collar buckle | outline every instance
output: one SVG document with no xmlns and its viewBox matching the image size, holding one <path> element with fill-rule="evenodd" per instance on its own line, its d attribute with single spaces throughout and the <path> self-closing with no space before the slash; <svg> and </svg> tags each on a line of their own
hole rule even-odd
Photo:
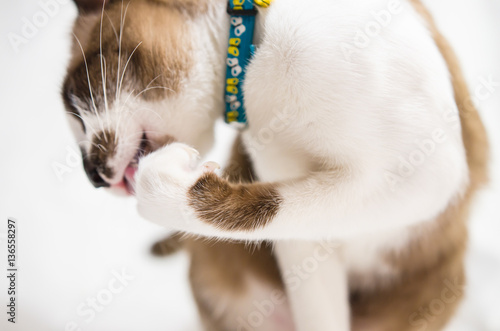
<svg viewBox="0 0 500 331">
<path fill-rule="evenodd" d="M 232 16 L 255 16 L 257 15 L 257 11 L 255 7 L 253 7 L 250 9 L 244 8 L 238 9 L 231 7 L 230 2 L 231 1 L 228 1 L 227 6 L 227 13 Z"/>
</svg>

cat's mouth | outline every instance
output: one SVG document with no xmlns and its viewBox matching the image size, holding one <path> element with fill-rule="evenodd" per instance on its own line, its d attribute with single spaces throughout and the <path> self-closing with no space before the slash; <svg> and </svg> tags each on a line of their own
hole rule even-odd
<svg viewBox="0 0 500 331">
<path fill-rule="evenodd" d="M 151 145 L 145 133 L 144 132 L 139 145 L 134 156 L 126 168 L 121 182 L 115 185 L 113 185 L 114 187 L 124 189 L 128 195 L 134 195 L 135 191 L 135 175 L 137 171 L 140 158 L 148 154 L 152 151 L 151 149 Z"/>
<path fill-rule="evenodd" d="M 175 137 L 168 135 L 154 138 L 152 137 L 148 137 L 144 131 L 143 133 L 134 155 L 126 166 L 121 179 L 118 183 L 111 185 L 111 189 L 116 193 L 120 195 L 126 194 L 127 195 L 135 195 L 135 175 L 138 169 L 138 166 L 141 158 L 155 151 L 160 148 L 176 141 Z"/>
</svg>

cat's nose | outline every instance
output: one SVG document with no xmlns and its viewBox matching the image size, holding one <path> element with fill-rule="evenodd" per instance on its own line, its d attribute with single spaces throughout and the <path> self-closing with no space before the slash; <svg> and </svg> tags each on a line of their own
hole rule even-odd
<svg viewBox="0 0 500 331">
<path fill-rule="evenodd" d="M 109 187 L 110 186 L 100 175 L 97 170 L 97 167 L 93 163 L 89 161 L 84 158 L 83 165 L 84 163 L 84 169 L 86 173 L 89 180 L 95 188 L 105 187 Z"/>
</svg>

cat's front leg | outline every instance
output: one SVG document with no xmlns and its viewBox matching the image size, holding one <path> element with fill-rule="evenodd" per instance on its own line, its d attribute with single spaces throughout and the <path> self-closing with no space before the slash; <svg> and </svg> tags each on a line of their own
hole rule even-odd
<svg viewBox="0 0 500 331">
<path fill-rule="evenodd" d="M 235 239 L 254 239 L 261 240 L 273 237 L 269 234 L 259 232 L 267 228 L 279 211 L 282 199 L 278 191 L 279 184 L 267 183 L 260 183 L 234 184 L 216 174 L 215 170 L 219 166 L 214 162 L 208 162 L 200 165 L 197 151 L 182 143 L 173 143 L 149 155 L 141 160 L 136 177 L 135 189 L 138 202 L 138 211 L 145 218 L 162 226 L 180 231 L 206 236 Z"/>
<path fill-rule="evenodd" d="M 357 234 L 376 233 L 381 230 L 397 229 L 425 222 L 438 216 L 460 193 L 466 183 L 468 173 L 463 147 L 450 139 L 449 144 L 442 144 L 431 160 L 420 166 L 419 171 L 400 185 L 396 191 L 382 180 L 373 180 L 373 174 L 383 173 L 392 163 L 382 164 L 368 172 L 351 167 L 340 168 L 332 167 L 313 172 L 296 179 L 277 182 L 230 183 L 214 173 L 214 162 L 198 166 L 197 153 L 186 145 L 177 143 L 169 145 L 144 158 L 140 163 L 136 181 L 136 190 L 140 213 L 146 218 L 160 225 L 182 231 L 206 236 L 242 240 L 271 240 L 294 239 L 316 240 L 331 239 L 347 239 Z M 371 160 L 367 159 L 358 162 L 365 164 Z M 443 166 L 442 160 L 446 160 L 448 166 Z"/>
</svg>

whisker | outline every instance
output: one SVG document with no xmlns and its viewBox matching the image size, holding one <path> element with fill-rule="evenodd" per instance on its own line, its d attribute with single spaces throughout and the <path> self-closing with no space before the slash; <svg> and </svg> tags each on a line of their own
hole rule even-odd
<svg viewBox="0 0 500 331">
<path fill-rule="evenodd" d="M 118 34 L 114 25 L 112 21 L 107 12 L 104 12 L 104 13 L 106 16 L 111 26 L 114 33 L 117 44 L 119 41 L 119 39 Z"/>
<path fill-rule="evenodd" d="M 106 147 L 101 144 L 99 144 L 91 143 L 102 151 L 105 152 L 107 152 L 108 151 Z"/>
<path fill-rule="evenodd" d="M 125 13 L 123 10 L 123 0 L 121 1 L 120 18 L 120 31 L 118 44 L 119 48 L 118 60 L 117 69 L 116 85 L 115 98 L 118 101 L 121 94 L 121 86 L 119 86 L 120 77 L 121 59 L 121 50 L 123 30 L 128 9 L 131 0 L 128 3 L 125 9 Z M 115 140 L 115 144 L 118 134 L 119 124 L 121 120 L 121 114 L 120 114 L 115 127 L 115 133 L 116 131 Z"/>
<path fill-rule="evenodd" d="M 120 81 L 119 88 L 119 92 L 118 96 L 122 95 L 121 94 L 122 85 L 125 73 L 129 63 L 133 55 L 137 49 L 142 43 L 142 41 L 138 43 L 138 44 L 131 53 L 124 67 Z M 123 106 L 122 104 L 121 110 L 123 108 L 128 101 L 128 100 L 130 96 L 134 91 L 134 89 L 129 95 L 126 100 L 126 101 Z M 118 120 L 117 127 L 118 129 L 118 125 L 121 121 L 121 117 L 122 111 L 120 111 L 119 119 Z M 128 4 L 127 7 L 128 9 Z"/>
<path fill-rule="evenodd" d="M 89 76 L 89 73 L 88 66 L 85 54 L 81 43 L 77 36 L 73 33 L 73 35 L 77 41 L 78 44 L 81 50 L 83 58 L 84 58 L 84 62 L 86 70 L 88 84 L 90 96 L 92 101 L 92 104 L 94 108 L 94 111 L 99 122 L 102 130 L 104 131 L 104 127 L 98 113 L 95 101 L 93 94 Z"/>
<path fill-rule="evenodd" d="M 147 88 L 157 79 L 161 76 L 163 75 L 161 74 L 158 75 L 149 82 L 145 88 Z"/>
<path fill-rule="evenodd" d="M 104 152 L 107 152 L 107 149 L 101 144 L 97 144 L 93 142 L 86 140 L 84 141 L 82 141 L 78 144 L 83 144 L 83 143 L 91 145 L 95 147 Z M 92 153 L 88 154 L 87 152 L 87 155 L 97 155 L 96 153 Z"/>
<path fill-rule="evenodd" d="M 115 144 L 118 135 L 118 131 L 119 125 L 121 122 L 123 106 L 124 108 L 128 101 L 128 100 L 135 90 L 132 90 L 127 97 L 124 103 L 121 105 L 118 117 L 117 123 L 115 128 L 115 132 L 117 133 L 115 136 Z"/>
<path fill-rule="evenodd" d="M 139 108 L 139 110 L 146 110 L 151 112 L 158 117 L 158 119 L 162 120 L 161 121 L 163 120 L 161 116 L 154 110 L 149 108 L 144 107 L 140 107 L 142 108 Z"/>
<path fill-rule="evenodd" d="M 150 111 L 155 115 L 157 116 L 160 121 L 162 121 L 163 120 L 161 116 L 154 110 L 149 108 L 143 107 L 139 107 L 141 108 L 137 108 L 137 110 L 145 110 Z M 132 116 L 136 116 L 137 114 L 138 113 L 133 113 Z M 131 111 L 127 111 L 124 113 L 131 113 Z"/>
<path fill-rule="evenodd" d="M 126 17 L 131 0 L 129 0 L 129 1 L 125 9 L 125 11 L 123 11 L 123 0 L 121 2 L 120 24 L 119 48 L 118 65 L 117 76 L 116 97 L 117 101 L 121 93 L 121 82 L 119 78 L 120 78 L 121 58 L 121 48 L 122 42 L 123 28 L 125 24 Z M 124 72 L 126 68 L 125 66 L 124 70 Z"/>
<path fill-rule="evenodd" d="M 107 90 L 105 87 L 104 91 L 105 107 L 105 108 L 107 123 L 110 123 L 109 112 L 109 110 L 107 98 Z M 107 67 L 106 60 L 107 59 L 103 58 L 104 70 L 104 85 L 108 84 L 107 83 Z M 105 137 L 105 141 L 108 142 L 107 139 L 107 137 Z"/>
<path fill-rule="evenodd" d="M 131 59 L 133 55 L 137 49 L 142 43 L 142 41 L 138 43 L 138 44 L 131 53 L 124 67 L 120 81 L 119 88 L 120 92 L 121 90 L 123 81 L 126 70 Z"/>
<path fill-rule="evenodd" d="M 152 86 L 154 87 L 150 87 L 145 89 L 136 95 L 135 98 L 136 98 L 143 93 L 153 89 L 164 89 L 170 91 L 174 92 L 173 91 L 173 90 L 169 88 L 162 86 Z"/>
<path fill-rule="evenodd" d="M 141 131 L 132 133 L 125 137 L 121 138 L 123 142 L 124 141 L 127 141 L 130 137 L 135 136 L 140 134 L 142 136 L 143 133 L 155 133 L 162 134 L 162 132 L 158 131 L 148 130 L 144 130 L 146 131 Z M 142 137 L 138 140 L 143 141 L 149 141 L 149 139 L 148 138 L 144 139 Z"/>
<path fill-rule="evenodd" d="M 118 100 L 119 91 L 118 88 L 120 72 L 121 54 L 121 46 L 122 36 L 123 10 L 123 0 L 122 0 L 121 4 L 120 19 L 120 31 L 118 44 L 119 48 L 117 73 L 116 84 L 115 99 Z"/>
<path fill-rule="evenodd" d="M 85 140 L 81 141 L 77 144 L 86 144 L 91 145 L 95 147 L 104 152 L 108 152 L 108 148 L 105 146 L 99 143 L 99 144 L 93 142 L 89 140 Z"/>
<path fill-rule="evenodd" d="M 95 131 L 95 129 L 90 125 L 88 121 L 81 116 L 81 115 L 71 112 L 70 114 L 77 117 L 81 119 L 84 124 L 85 128 L 90 128 L 94 133 Z"/>
<path fill-rule="evenodd" d="M 130 97 L 135 91 L 135 89 L 133 89 L 129 94 L 125 100 L 123 104 L 120 108 L 120 112 L 123 108 L 124 107 L 125 107 L 128 102 L 128 101 Z"/>
<path fill-rule="evenodd" d="M 150 139 L 146 138 L 147 139 L 142 138 L 142 134 L 144 133 L 148 134 L 153 133 L 161 135 L 164 134 L 160 131 L 154 130 L 143 130 L 145 131 L 141 131 L 132 133 L 125 137 L 120 138 L 121 140 L 120 146 L 123 147 L 131 147 L 138 148 L 139 144 L 129 141 L 129 137 L 141 135 L 141 138 L 137 140 L 141 142 L 144 141 L 150 141 Z"/>
<path fill-rule="evenodd" d="M 104 12 L 106 1 L 103 1 L 101 16 L 100 25 L 100 37 L 99 35 L 100 40 L 99 41 L 100 53 L 101 75 L 103 87 L 103 93 L 107 123 L 109 123 L 108 103 L 107 99 L 106 78 L 107 71 L 106 68 L 106 64 L 105 59 L 102 53 L 102 34 L 103 20 Z M 105 141 L 108 142 L 105 134 L 103 134 Z"/>
</svg>

